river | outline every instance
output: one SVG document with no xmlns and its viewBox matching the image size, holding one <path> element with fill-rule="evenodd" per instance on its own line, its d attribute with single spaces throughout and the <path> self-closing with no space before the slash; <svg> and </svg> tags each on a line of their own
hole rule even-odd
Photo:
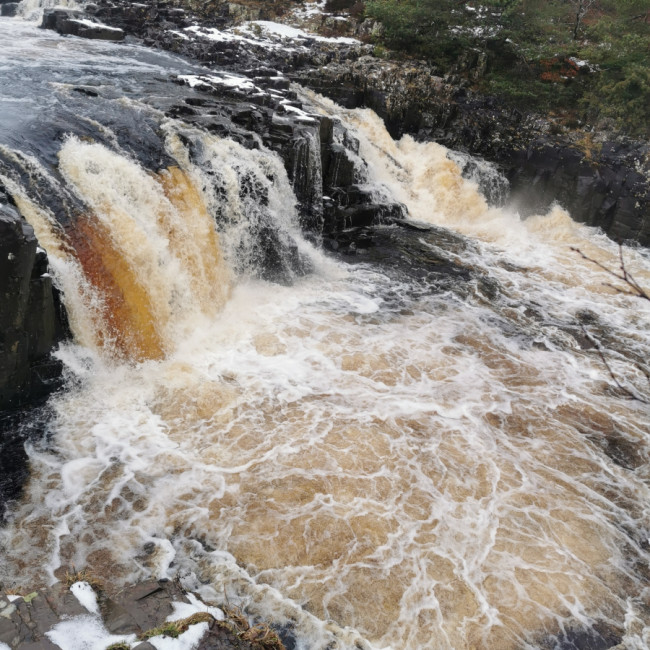
<svg viewBox="0 0 650 650">
<path fill-rule="evenodd" d="M 0 19 L 0 154 L 23 173 L 0 168 L 0 178 L 34 228 L 65 298 L 74 338 L 56 352 L 66 367 L 66 389 L 51 398 L 47 438 L 29 444 L 31 478 L 0 534 L 0 581 L 19 589 L 54 580 L 58 567 L 86 567 L 115 586 L 149 577 L 180 576 L 207 600 L 230 601 L 290 632 L 296 648 L 490 649 L 650 647 L 650 442 L 648 424 L 650 385 L 640 369 L 649 357 L 650 303 L 608 286 L 618 282 L 572 248 L 616 271 L 620 248 L 601 233 L 573 222 L 561 207 L 524 220 L 507 207 L 488 206 L 478 186 L 438 144 L 391 139 L 379 118 L 368 110 L 345 110 L 307 91 L 299 91 L 313 112 L 330 116 L 357 138 L 366 188 L 406 206 L 416 234 L 403 244 L 392 225 L 376 231 L 399 251 L 389 263 L 377 256 L 345 258 L 326 253 L 302 236 L 291 183 L 279 157 L 163 116 L 153 97 L 173 92 L 169 77 L 203 71 L 182 59 L 139 47 L 60 37 L 21 20 Z M 257 274 L 255 230 L 265 219 L 298 250 L 310 270 L 278 285 Z M 645 249 L 623 247 L 625 266 L 642 286 L 650 287 L 650 259 Z M 156 159 L 148 147 L 148 128 L 164 140 L 165 157 Z M 459 271 L 442 282 L 434 271 L 445 260 Z M 202 144 L 200 165 L 187 143 Z M 99 96 L 73 90 L 95 88 Z M 215 232 L 215 214 L 225 223 Z"/>
</svg>

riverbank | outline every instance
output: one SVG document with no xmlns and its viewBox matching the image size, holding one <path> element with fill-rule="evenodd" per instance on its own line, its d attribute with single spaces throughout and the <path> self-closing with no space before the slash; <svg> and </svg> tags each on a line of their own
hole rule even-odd
<svg viewBox="0 0 650 650">
<path fill-rule="evenodd" d="M 249 620 L 241 611 L 226 604 L 220 606 L 206 604 L 194 594 L 183 589 L 178 582 L 167 580 L 152 580 L 110 591 L 109 587 L 86 572 L 62 574 L 62 580 L 51 587 L 41 588 L 24 595 L 0 590 L 0 650 L 75 650 L 90 648 L 105 650 L 285 650 L 278 634 L 267 625 Z"/>
<path fill-rule="evenodd" d="M 421 141 L 434 141 L 497 164 L 510 183 L 512 198 L 523 217 L 548 209 L 555 201 L 570 212 L 575 221 L 599 227 L 616 241 L 634 241 L 650 246 L 650 143 L 610 131 L 597 131 L 587 125 L 568 127 L 561 118 L 512 108 L 497 97 L 485 96 L 470 89 L 468 82 L 456 74 L 448 74 L 417 60 L 391 60 L 385 50 L 375 57 L 376 48 L 366 43 L 376 24 L 361 20 L 348 12 L 328 13 L 322 3 L 263 5 L 258 4 L 214 3 L 198 13 L 193 2 L 156 3 L 146 9 L 138 3 L 102 1 L 93 15 L 154 47 L 166 49 L 212 65 L 222 66 L 246 75 L 246 70 L 261 65 L 275 68 L 297 82 L 329 97 L 348 108 L 368 107 L 380 114 L 394 138 L 408 133 Z M 465 76 L 471 77 L 485 73 L 479 56 L 463 62 Z M 301 31 L 302 26 L 314 29 L 328 36 Z"/>
</svg>

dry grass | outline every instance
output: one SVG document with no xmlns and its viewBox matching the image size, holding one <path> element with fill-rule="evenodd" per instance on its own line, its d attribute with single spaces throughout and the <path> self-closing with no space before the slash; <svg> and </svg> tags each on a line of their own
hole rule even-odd
<svg viewBox="0 0 650 650">
<path fill-rule="evenodd" d="M 165 636 L 176 638 L 186 631 L 192 625 L 204 622 L 215 625 L 245 642 L 249 643 L 259 650 L 286 650 L 277 634 L 267 623 L 260 623 L 251 627 L 246 616 L 239 608 L 231 607 L 223 608 L 227 618 L 223 621 L 216 620 L 212 615 L 206 612 L 198 612 L 186 618 L 175 621 L 166 622 L 158 627 L 149 630 L 140 635 L 139 639 L 143 641 L 156 636 Z M 123 650 L 119 646 L 114 650 Z"/>
<path fill-rule="evenodd" d="M 215 620 L 213 616 L 206 612 L 198 612 L 186 618 L 175 621 L 164 622 L 161 626 L 149 630 L 143 633 L 139 637 L 140 640 L 145 640 L 157 636 L 166 636 L 176 638 L 189 629 L 190 626 L 196 624 L 204 622 L 210 623 Z"/>
<path fill-rule="evenodd" d="M 100 592 L 103 590 L 103 582 L 86 569 L 84 569 L 77 571 L 73 568 L 72 572 L 66 571 L 64 582 L 67 588 L 71 587 L 75 582 L 87 582 L 95 591 Z"/>
<path fill-rule="evenodd" d="M 230 629 L 242 640 L 257 646 L 263 650 L 285 650 L 285 647 L 275 631 L 266 623 L 261 623 L 251 627 L 246 617 L 240 609 L 235 607 L 228 607 L 223 608 L 226 615 L 231 623 Z"/>
</svg>

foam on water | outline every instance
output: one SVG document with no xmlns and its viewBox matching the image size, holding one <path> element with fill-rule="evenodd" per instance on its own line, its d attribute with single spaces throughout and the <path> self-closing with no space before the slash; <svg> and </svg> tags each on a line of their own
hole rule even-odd
<svg viewBox="0 0 650 650">
<path fill-rule="evenodd" d="M 596 352 L 581 345 L 579 319 L 607 344 L 614 373 L 647 397 L 648 387 L 638 367 L 649 355 L 650 305 L 602 286 L 608 275 L 568 249 L 570 244 L 615 267 L 619 250 L 599 233 L 573 223 L 561 209 L 524 221 L 506 210 L 491 208 L 439 145 L 390 140 L 377 117 L 366 111 L 345 111 L 313 96 L 321 111 L 338 114 L 354 131 L 367 164 L 366 185 L 405 204 L 413 218 L 446 226 L 473 238 L 464 253 L 443 251 L 494 287 L 490 298 L 470 279 L 465 293 L 414 291 L 407 277 L 398 280 L 377 267 L 326 262 L 297 234 L 294 198 L 279 158 L 168 124 L 168 149 L 179 165 L 154 174 L 100 145 L 69 139 L 60 152 L 60 173 L 89 210 L 67 234 L 53 227 L 44 208 L 31 205 L 19 186 L 9 187 L 24 213 L 31 218 L 67 293 L 83 297 L 85 281 L 106 305 L 109 287 L 120 286 L 127 310 L 149 310 L 118 321 L 100 308 L 99 318 L 124 356 L 81 337 L 58 353 L 78 382 L 52 400 L 51 442 L 30 447 L 32 478 L 0 540 L 4 550 L 0 564 L 4 583 L 33 586 L 45 569 L 52 580 L 58 566 L 88 567 L 111 582 L 180 574 L 210 602 L 228 601 L 294 630 L 299 648 L 383 647 L 421 649 L 552 647 L 551 635 L 604 628 L 632 648 L 647 648 L 650 620 L 648 597 L 649 455 L 647 404 L 621 396 Z M 262 222 L 267 219 L 315 261 L 315 272 L 288 287 L 257 280 L 238 259 L 249 250 L 250 215 Z M 650 263 L 639 251 L 625 249 L 625 259 L 641 284 L 650 285 Z M 225 269 L 209 219 L 216 214 L 225 225 L 219 242 L 234 271 Z M 115 281 L 102 283 L 92 262 L 98 254 Z M 155 346 L 129 345 L 133 333 Z M 444 247 L 432 236 L 421 235 L 425 246 Z M 82 320 L 73 318 L 74 333 L 84 338 Z"/>
<path fill-rule="evenodd" d="M 79 9 L 80 5 L 74 0 L 20 0 L 18 8 L 17 14 L 27 20 L 32 21 L 40 21 L 45 9 L 62 7 L 61 8 Z"/>
</svg>

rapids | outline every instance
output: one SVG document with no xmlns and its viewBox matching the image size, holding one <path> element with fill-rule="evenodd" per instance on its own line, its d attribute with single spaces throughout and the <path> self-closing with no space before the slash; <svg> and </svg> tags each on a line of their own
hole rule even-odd
<svg viewBox="0 0 650 650">
<path fill-rule="evenodd" d="M 115 586 L 143 578 L 179 575 L 206 600 L 241 604 L 249 614 L 274 622 L 298 648 L 488 649 L 650 647 L 649 385 L 642 371 L 649 355 L 650 304 L 611 287 L 611 276 L 573 251 L 572 247 L 616 270 L 620 249 L 600 233 L 575 223 L 560 207 L 524 221 L 506 207 L 492 207 L 442 146 L 392 139 L 371 111 L 348 111 L 307 92 L 312 109 L 333 117 L 359 140 L 359 181 L 380 198 L 404 203 L 415 227 L 417 245 L 468 271 L 442 287 L 411 271 L 408 245 L 393 267 L 359 254 L 352 263 L 326 254 L 302 238 L 290 179 L 276 154 L 203 133 L 138 102 L 138 95 L 160 91 L 156 75 L 192 73 L 191 63 L 136 47 L 64 39 L 3 18 L 0 74 L 10 90 L 0 99 L 2 156 L 25 171 L 0 177 L 47 251 L 56 281 L 64 293 L 74 337 L 57 352 L 67 368 L 67 389 L 51 398 L 48 437 L 28 445 L 32 477 L 0 533 L 0 581 L 17 590 L 54 580 L 59 567 L 86 567 Z M 271 221 L 281 240 L 292 240 L 313 271 L 282 286 L 259 278 L 256 228 Z M 137 125 L 158 123 L 165 139 L 166 159 L 153 169 L 123 143 L 118 120 Z M 46 125 L 41 148 L 21 150 L 20 130 L 45 122 L 55 109 L 65 133 L 72 114 L 105 136 L 102 143 L 76 134 L 49 141 Z M 70 84 L 112 85 L 112 98 L 92 110 L 69 92 Z M 650 260 L 645 250 L 624 247 L 625 266 L 643 286 L 650 287 Z M 614 375 L 638 400 L 618 388 L 589 337 L 599 341 Z M 201 158 L 190 155 L 190 142 L 201 143 Z M 213 217 L 227 224 L 215 231 Z"/>
</svg>

